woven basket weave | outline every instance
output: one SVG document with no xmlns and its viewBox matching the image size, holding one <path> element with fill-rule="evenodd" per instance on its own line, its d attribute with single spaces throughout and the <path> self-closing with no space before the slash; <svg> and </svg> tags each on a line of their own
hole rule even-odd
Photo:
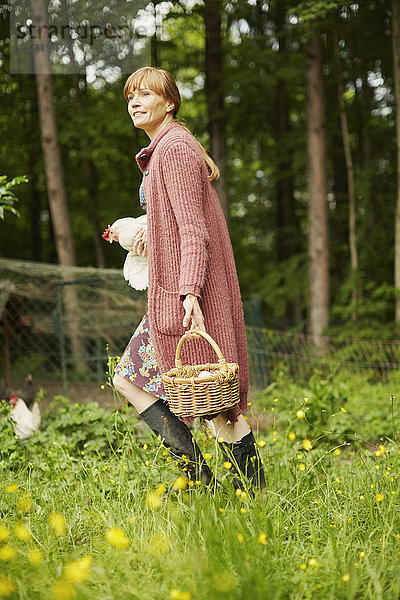
<svg viewBox="0 0 400 600">
<path fill-rule="evenodd" d="M 180 356 L 183 343 L 189 339 L 184 334 L 179 341 L 176 352 L 175 367 L 161 376 L 166 392 L 170 410 L 176 415 L 182 417 L 197 417 L 217 414 L 234 406 L 239 402 L 239 383 L 238 379 L 239 365 L 235 363 L 227 363 L 219 347 L 210 335 L 203 331 L 196 328 L 195 332 L 209 342 L 218 356 L 218 363 L 211 363 L 200 365 L 183 365 Z M 210 371 L 210 375 L 201 378 L 197 377 L 201 371 Z"/>
</svg>

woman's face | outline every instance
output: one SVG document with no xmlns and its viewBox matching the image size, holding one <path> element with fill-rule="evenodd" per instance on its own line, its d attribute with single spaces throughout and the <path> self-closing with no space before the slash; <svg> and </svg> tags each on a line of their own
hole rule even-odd
<svg viewBox="0 0 400 600">
<path fill-rule="evenodd" d="M 130 91 L 128 97 L 128 111 L 133 121 L 135 127 L 144 129 L 150 138 L 168 122 L 172 119 L 172 112 L 174 105 L 170 101 L 166 100 L 155 92 L 144 86 L 139 87 L 141 88 Z"/>
</svg>

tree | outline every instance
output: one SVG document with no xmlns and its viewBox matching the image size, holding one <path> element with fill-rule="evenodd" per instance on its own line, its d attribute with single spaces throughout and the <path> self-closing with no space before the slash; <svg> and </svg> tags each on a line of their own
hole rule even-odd
<svg viewBox="0 0 400 600">
<path fill-rule="evenodd" d="M 307 63 L 306 88 L 307 94 L 307 144 L 308 166 L 309 216 L 309 331 L 317 345 L 321 345 L 321 335 L 328 322 L 329 306 L 329 261 L 328 238 L 327 188 L 326 157 L 326 116 L 324 90 L 324 80 L 322 68 L 323 58 L 323 50 L 320 32 L 317 30 L 307 43 L 305 48 Z"/>
<path fill-rule="evenodd" d="M 348 119 L 347 116 L 344 95 L 344 89 L 339 47 L 336 29 L 334 29 L 334 53 L 336 68 L 338 95 L 343 144 L 346 167 L 347 179 L 348 196 L 349 214 L 348 218 L 349 226 L 349 245 L 350 251 L 351 273 L 352 299 L 352 321 L 356 320 L 356 312 L 358 297 L 358 285 L 357 281 L 358 263 L 358 257 L 356 239 L 356 222 L 354 176 L 354 172 L 352 155 L 350 143 Z"/>
<path fill-rule="evenodd" d="M 75 253 L 73 243 L 68 206 L 63 177 L 61 158 L 58 140 L 56 119 L 53 98 L 53 89 L 51 75 L 51 66 L 48 52 L 40 50 L 40 44 L 37 44 L 38 48 L 34 49 L 33 55 L 36 78 L 42 143 L 46 174 L 49 204 L 54 230 L 58 258 L 61 265 L 75 265 Z M 47 3 L 43 0 L 32 0 L 32 7 L 33 19 L 38 27 L 47 25 Z"/>
<path fill-rule="evenodd" d="M 205 84 L 207 104 L 207 110 L 209 121 L 209 129 L 211 152 L 213 158 L 220 169 L 220 176 L 215 185 L 226 220 L 229 228 L 230 220 L 230 208 L 226 180 L 226 168 L 227 164 L 224 137 L 224 106 L 223 83 L 223 64 L 221 34 L 221 15 L 223 7 L 221 0 L 205 0 L 204 5 L 205 39 Z"/>
<path fill-rule="evenodd" d="M 395 285 L 396 297 L 395 316 L 396 322 L 400 322 L 400 0 L 392 0 L 392 38 L 393 66 L 394 86 L 396 109 L 396 143 L 397 153 L 396 162 L 397 182 L 396 203 L 395 226 Z"/>
</svg>

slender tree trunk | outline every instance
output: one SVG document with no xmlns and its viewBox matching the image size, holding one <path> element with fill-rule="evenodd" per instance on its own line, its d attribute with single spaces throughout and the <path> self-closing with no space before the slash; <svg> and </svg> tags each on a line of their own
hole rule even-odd
<svg viewBox="0 0 400 600">
<path fill-rule="evenodd" d="M 75 257 L 66 192 L 63 178 L 61 156 L 58 140 L 55 110 L 53 100 L 53 93 L 49 54 L 42 50 L 40 48 L 33 52 L 33 56 L 36 79 L 42 143 L 46 175 L 49 204 L 59 264 L 67 266 L 75 265 Z M 78 296 L 76 286 L 69 285 L 65 277 L 66 283 L 64 293 L 65 312 L 67 324 L 67 329 L 70 335 L 72 353 L 77 359 L 81 353 L 81 344 L 79 336 L 79 325 Z M 36 27 L 47 25 L 47 0 L 31 0 L 33 20 Z M 45 47 L 47 42 L 42 40 Z"/>
<path fill-rule="evenodd" d="M 356 241 L 355 191 L 354 190 L 354 173 L 349 134 L 349 130 L 344 97 L 344 89 L 340 57 L 337 34 L 335 29 L 334 34 L 334 51 L 337 74 L 337 79 L 338 95 L 341 125 L 347 176 L 348 197 L 349 211 L 349 242 L 351 266 L 352 296 L 352 321 L 356 320 L 357 303 L 359 298 L 358 287 L 358 257 Z"/>
<path fill-rule="evenodd" d="M 223 64 L 221 34 L 221 16 L 223 8 L 221 0 L 204 0 L 204 17 L 206 37 L 205 44 L 205 84 L 209 123 L 209 132 L 212 158 L 220 169 L 220 177 L 216 182 L 215 187 L 229 228 L 230 220 L 230 210 L 225 173 L 227 163 L 224 136 L 224 107 L 223 84 Z"/>
<path fill-rule="evenodd" d="M 93 162 L 88 158 L 89 152 L 87 138 L 85 131 L 81 131 L 79 137 L 82 171 L 86 183 L 87 199 L 86 207 L 88 216 L 92 227 L 92 236 L 97 268 L 105 268 L 105 260 L 104 245 L 101 238 L 101 232 L 98 220 L 98 212 L 99 208 L 98 197 L 97 173 Z M 86 74 L 82 79 L 78 73 L 79 68 L 76 63 L 73 50 L 68 45 L 68 53 L 72 75 L 72 80 L 76 93 L 76 106 L 78 113 L 83 114 L 84 110 L 84 101 L 86 89 Z M 69 24 L 70 20 L 70 16 L 68 8 L 68 0 L 62 0 L 61 4 L 63 20 L 64 24 Z M 84 85 L 83 90 L 80 84 L 81 80 Z"/>
<path fill-rule="evenodd" d="M 309 331 L 317 345 L 322 346 L 322 332 L 328 322 L 329 304 L 329 266 L 328 229 L 326 155 L 326 115 L 324 95 L 324 84 L 322 68 L 323 52 L 320 35 L 318 33 L 306 44 L 307 70 L 306 86 L 307 90 L 307 142 L 308 164 L 309 217 Z"/>
<path fill-rule="evenodd" d="M 397 182 L 395 225 L 395 275 L 394 273 L 396 295 L 395 316 L 396 322 L 400 322 L 400 0 L 392 0 L 392 39 L 393 59 L 394 81 L 394 87 L 396 107 L 396 143 L 397 157 L 396 162 Z"/>
<path fill-rule="evenodd" d="M 39 48 L 34 53 L 34 62 L 36 78 L 43 152 L 45 165 L 49 202 L 53 223 L 59 263 L 63 265 L 75 265 L 75 254 L 73 244 L 68 205 L 63 177 L 60 150 L 58 142 L 56 119 L 54 106 L 49 54 Z M 47 25 L 47 4 L 45 0 L 31 0 L 35 26 Z"/>
</svg>

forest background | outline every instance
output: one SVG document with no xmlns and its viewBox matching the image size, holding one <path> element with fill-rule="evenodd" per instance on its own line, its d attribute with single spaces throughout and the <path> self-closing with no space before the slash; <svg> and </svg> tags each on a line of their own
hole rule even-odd
<svg viewBox="0 0 400 600">
<path fill-rule="evenodd" d="M 396 308 L 399 267 L 400 233 L 395 231 L 399 213 L 396 141 L 396 92 L 399 88 L 399 1 L 385 0 L 350 2 L 324 0 L 315 2 L 207 0 L 201 3 L 177 2 L 144 3 L 143 11 L 154 21 L 150 64 L 168 69 L 176 78 L 183 98 L 179 116 L 208 150 L 223 174 L 215 186 L 228 220 L 243 298 L 259 298 L 266 327 L 312 333 L 317 339 L 322 333 L 355 337 L 396 338 L 400 307 Z M 43 132 L 45 113 L 37 75 L 29 74 L 12 75 L 9 71 L 9 11 L 6 6 L 0 20 L 1 33 L 0 98 L 1 173 L 9 179 L 26 174 L 28 181 L 15 188 L 20 218 L 8 214 L 1 225 L 0 250 L 2 257 L 86 266 L 121 267 L 121 248 L 107 246 L 101 238 L 102 229 L 119 217 L 141 215 L 138 194 L 141 176 L 134 155 L 150 142 L 146 134 L 132 125 L 122 91 L 127 77 L 105 62 L 81 74 L 52 74 L 51 81 L 56 118 L 55 138 L 60 150 L 60 180 L 70 223 L 65 220 L 64 237 L 72 250 L 66 259 L 56 242 L 54 215 L 48 202 L 49 171 L 46 167 L 46 143 Z"/>
</svg>

